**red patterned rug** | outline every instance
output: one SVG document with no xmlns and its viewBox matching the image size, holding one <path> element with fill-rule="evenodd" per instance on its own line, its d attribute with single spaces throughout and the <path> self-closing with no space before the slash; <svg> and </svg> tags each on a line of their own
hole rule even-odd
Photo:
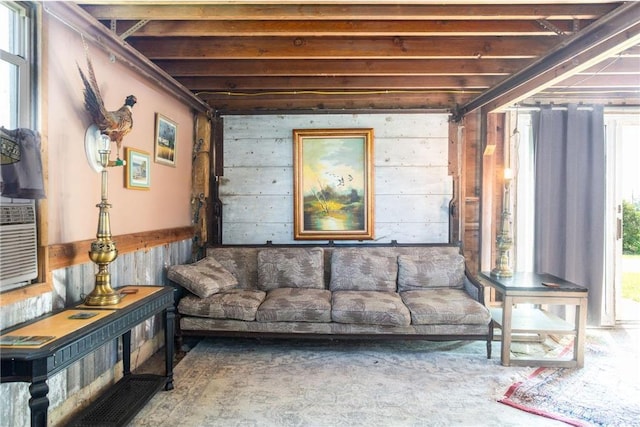
<svg viewBox="0 0 640 427">
<path fill-rule="evenodd" d="M 605 333 L 596 333 L 588 336 L 585 355 L 585 365 L 583 369 L 563 368 L 537 368 L 526 380 L 512 384 L 499 402 L 530 413 L 557 420 L 576 426 L 640 426 L 640 364 L 638 360 L 638 342 L 633 340 L 617 344 Z"/>
</svg>

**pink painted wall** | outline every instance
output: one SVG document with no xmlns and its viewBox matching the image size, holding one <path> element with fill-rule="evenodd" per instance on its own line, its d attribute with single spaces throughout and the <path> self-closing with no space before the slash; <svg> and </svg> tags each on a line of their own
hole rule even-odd
<svg viewBox="0 0 640 427">
<path fill-rule="evenodd" d="M 190 200 L 191 184 L 191 152 L 194 132 L 191 108 L 165 92 L 158 86 L 140 76 L 126 64 L 119 61 L 110 61 L 109 54 L 87 40 L 88 49 L 107 110 L 115 110 L 123 105 L 125 97 L 133 93 L 139 102 L 133 108 L 134 128 L 124 139 L 123 147 L 128 146 L 150 153 L 152 159 L 150 173 L 151 188 L 147 191 L 125 189 L 124 184 L 124 171 L 122 167 L 109 168 L 108 200 L 112 204 L 110 219 L 112 235 L 116 235 L 186 226 L 191 224 Z M 86 160 L 84 145 L 84 134 L 91 121 L 83 105 L 83 85 L 76 65 L 87 71 L 85 52 L 81 35 L 58 21 L 45 16 L 49 23 L 43 36 L 49 48 L 45 50 L 47 69 L 43 70 L 48 80 L 48 105 L 43 105 L 49 123 L 42 133 L 48 138 L 48 244 L 65 243 L 95 238 L 100 197 L 100 174 L 93 171 Z M 171 167 L 153 162 L 155 118 L 156 111 L 178 123 L 177 152 L 177 167 Z M 112 144 L 112 158 L 115 158 L 115 144 Z"/>
</svg>

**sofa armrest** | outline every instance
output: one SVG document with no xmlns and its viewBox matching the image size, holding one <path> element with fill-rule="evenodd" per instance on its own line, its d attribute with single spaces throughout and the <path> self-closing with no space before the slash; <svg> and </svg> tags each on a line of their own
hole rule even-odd
<svg viewBox="0 0 640 427">
<path fill-rule="evenodd" d="M 484 295 L 484 290 L 485 286 L 469 273 L 470 272 L 465 268 L 464 287 L 465 291 L 476 300 L 484 305 L 485 304 Z"/>
</svg>

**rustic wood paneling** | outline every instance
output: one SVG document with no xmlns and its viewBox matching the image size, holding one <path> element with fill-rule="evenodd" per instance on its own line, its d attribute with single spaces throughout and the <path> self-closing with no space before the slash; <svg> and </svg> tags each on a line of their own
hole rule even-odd
<svg viewBox="0 0 640 427">
<path fill-rule="evenodd" d="M 225 175 L 220 180 L 220 197 L 224 206 L 223 243 L 264 243 L 268 240 L 278 243 L 293 243 L 293 129 L 350 128 L 374 128 L 375 208 L 375 240 L 383 242 L 393 240 L 401 242 L 448 242 L 449 224 L 449 205 L 452 195 L 452 180 L 448 172 L 448 118 L 446 114 L 333 114 L 329 115 L 289 115 L 225 116 Z"/>
</svg>

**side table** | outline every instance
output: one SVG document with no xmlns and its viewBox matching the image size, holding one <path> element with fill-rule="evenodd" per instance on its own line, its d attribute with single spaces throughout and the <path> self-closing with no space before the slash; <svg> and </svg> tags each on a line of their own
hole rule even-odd
<svg viewBox="0 0 640 427">
<path fill-rule="evenodd" d="M 49 390 L 46 380 L 52 375 L 66 368 L 106 343 L 119 337 L 122 341 L 123 355 L 123 378 L 109 390 L 134 387 L 151 388 L 149 392 L 137 393 L 146 400 L 134 402 L 143 405 L 160 388 L 173 389 L 174 321 L 175 316 L 173 288 L 160 286 L 129 286 L 122 288 L 134 293 L 126 294 L 118 304 L 104 307 L 80 305 L 4 330 L 0 336 L 1 382 L 29 382 L 31 421 L 32 427 L 46 427 L 49 402 L 47 395 Z M 133 375 L 130 371 L 131 329 L 159 312 L 163 314 L 165 337 L 165 376 Z M 125 403 L 124 412 L 118 414 L 119 419 L 131 419 L 140 408 L 130 401 Z M 117 397 L 118 393 L 110 393 Z"/>
<path fill-rule="evenodd" d="M 584 367 L 584 349 L 588 293 L 587 289 L 549 274 L 515 272 L 511 278 L 498 278 L 491 276 L 490 272 L 481 272 L 480 277 L 488 281 L 490 286 L 503 295 L 503 308 L 491 308 L 493 323 L 499 325 L 502 330 L 501 361 L 504 366 L 518 365 L 523 366 L 566 367 Z M 574 337 L 572 359 L 568 360 L 559 358 L 511 358 L 512 334 L 518 333 L 569 335 Z M 576 307 L 574 322 L 568 322 L 540 308 L 525 308 L 513 307 L 519 304 L 550 305 L 572 305 Z"/>
</svg>

